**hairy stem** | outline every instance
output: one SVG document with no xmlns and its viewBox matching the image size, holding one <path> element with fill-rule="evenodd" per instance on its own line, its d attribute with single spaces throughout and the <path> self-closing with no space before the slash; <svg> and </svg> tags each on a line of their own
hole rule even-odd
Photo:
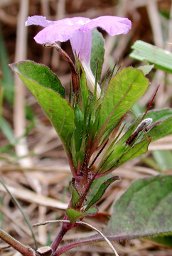
<svg viewBox="0 0 172 256">
<path fill-rule="evenodd" d="M 58 247 L 64 236 L 67 231 L 67 229 L 64 229 L 62 225 L 61 231 L 60 229 L 60 233 L 59 231 L 55 238 L 51 245 L 51 246 L 53 253 L 54 254 Z"/>
<path fill-rule="evenodd" d="M 126 240 L 127 238 L 127 236 L 106 236 L 99 230 L 90 224 L 82 221 L 78 221 L 74 224 L 79 225 L 84 225 L 89 227 L 98 232 L 100 236 L 93 235 L 85 239 L 81 239 L 68 244 L 63 245 L 61 248 L 57 249 L 53 256 L 59 256 L 65 252 L 69 251 L 69 250 L 78 246 L 79 244 L 80 246 L 83 245 L 85 243 L 89 243 L 98 242 L 104 240 L 105 240 L 113 251 L 116 256 L 119 256 L 115 249 L 110 241 L 110 240 L 115 241 Z M 62 222 L 65 223 L 70 223 L 69 220 L 51 220 L 40 223 L 33 224 L 35 225 L 33 226 L 37 226 L 50 224 Z M 129 237 L 132 238 L 136 238 L 134 237 Z"/>
<path fill-rule="evenodd" d="M 99 230 L 93 226 L 87 223 L 82 221 L 78 221 L 77 224 L 85 225 L 91 228 L 100 234 L 103 239 L 107 242 L 109 246 L 112 250 L 113 251 L 115 256 L 119 256 L 117 252 L 112 244 L 108 238 Z M 72 244 L 70 244 L 65 246 L 64 246 L 58 250 L 56 252 L 54 255 L 54 256 L 58 256 L 67 251 L 71 249 L 72 249 L 72 246 L 73 245 L 73 247 L 75 247 L 81 242 L 77 243 L 77 241 Z"/>
<path fill-rule="evenodd" d="M 36 252 L 31 248 L 27 246 L 24 245 L 15 239 L 3 230 L 0 227 L 0 238 L 8 244 L 19 252 L 24 256 L 36 256 Z"/>
<path fill-rule="evenodd" d="M 55 255 L 57 249 L 64 236 L 71 228 L 75 227 L 76 224 L 74 223 L 67 222 L 68 221 L 66 216 L 64 216 L 64 220 L 65 222 L 63 222 L 60 232 L 58 232 L 54 240 L 51 245 L 52 251 L 53 251 L 53 255 Z"/>
</svg>

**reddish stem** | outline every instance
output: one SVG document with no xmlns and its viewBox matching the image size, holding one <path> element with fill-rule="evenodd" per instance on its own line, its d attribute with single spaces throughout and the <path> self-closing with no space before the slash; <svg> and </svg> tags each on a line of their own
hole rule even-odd
<svg viewBox="0 0 172 256">
<path fill-rule="evenodd" d="M 102 239 L 103 238 L 99 237 L 97 239 L 92 236 L 93 240 L 89 239 L 89 238 L 84 240 L 84 239 L 80 241 L 79 240 L 74 242 L 72 242 L 63 246 L 64 247 L 59 248 L 53 256 L 59 256 L 64 253 L 72 249 L 78 247 L 76 246 L 81 246 L 85 243 L 91 243 L 99 241 L 102 241 Z"/>
<path fill-rule="evenodd" d="M 71 153 L 69 153 L 66 149 L 67 158 L 68 156 L 68 161 L 72 175 L 74 176 L 72 177 L 76 177 L 76 170 L 74 166 L 74 163 L 73 162 Z"/>
<path fill-rule="evenodd" d="M 76 241 L 66 244 L 62 247 L 59 248 L 53 256 L 59 256 L 64 253 L 72 249 L 78 247 L 76 246 L 80 246 L 80 247 L 85 244 L 89 244 L 99 242 L 100 242 L 104 239 L 100 236 L 98 235 L 95 235 L 91 236 L 87 238 Z M 134 236 L 132 236 L 130 237 L 126 235 L 122 236 L 115 235 L 113 236 L 105 236 L 111 241 L 124 241 L 128 239 L 132 239 L 136 237 Z"/>
<path fill-rule="evenodd" d="M 56 251 L 58 247 L 64 236 L 67 231 L 68 230 L 64 228 L 62 224 L 62 227 L 60 231 L 56 236 L 54 241 L 53 242 L 51 246 L 53 252 L 53 256 Z"/>
<path fill-rule="evenodd" d="M 61 228 L 60 232 L 58 232 L 54 240 L 51 245 L 52 253 L 53 251 L 52 255 L 55 255 L 57 249 L 65 234 L 71 229 L 77 225 L 74 223 L 72 223 L 68 222 L 70 223 L 63 223 Z M 67 220 L 67 216 L 64 216 L 64 220 Z"/>
</svg>

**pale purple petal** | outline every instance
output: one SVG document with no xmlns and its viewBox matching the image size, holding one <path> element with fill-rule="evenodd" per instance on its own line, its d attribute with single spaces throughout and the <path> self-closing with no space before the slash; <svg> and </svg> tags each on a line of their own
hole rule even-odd
<svg viewBox="0 0 172 256">
<path fill-rule="evenodd" d="M 39 25 L 44 27 L 34 38 L 37 43 L 42 44 L 52 44 L 56 42 L 62 42 L 70 40 L 72 46 L 73 52 L 77 54 L 80 59 L 85 61 L 88 63 L 90 59 L 91 49 L 91 41 L 92 43 L 91 35 L 91 31 L 95 28 L 100 27 L 112 36 L 120 34 L 126 34 L 131 28 L 131 22 L 129 19 L 120 17 L 110 16 L 104 16 L 93 19 L 86 18 L 84 17 L 80 17 L 68 18 L 56 21 L 51 21 L 42 16 L 32 16 L 27 18 L 26 24 L 27 26 L 32 25 Z"/>
<path fill-rule="evenodd" d="M 37 15 L 33 16 L 29 16 L 26 21 L 25 24 L 25 26 L 36 25 L 43 26 L 41 27 L 46 27 L 54 23 L 54 21 L 47 20 L 46 17 Z"/>
<path fill-rule="evenodd" d="M 46 27 L 50 25 L 58 24 L 66 26 L 74 26 L 76 25 L 81 27 L 82 26 L 88 23 L 90 20 L 89 18 L 81 17 L 79 17 L 67 18 L 56 21 L 47 20 L 46 17 L 37 15 L 33 15 L 35 16 L 29 16 L 26 21 L 25 24 L 27 26 L 34 25 L 38 25 L 44 27 Z"/>
<path fill-rule="evenodd" d="M 91 51 L 92 34 L 91 30 L 83 30 L 79 29 L 81 30 L 76 30 L 71 39 L 70 40 L 73 52 L 78 56 L 80 60 L 84 60 L 87 63 L 89 63 Z"/>
<path fill-rule="evenodd" d="M 42 44 L 59 42 L 63 42 L 68 40 L 73 37 L 73 34 L 82 27 L 90 21 L 90 19 L 82 17 L 75 17 L 73 18 L 68 18 L 56 21 L 46 27 L 37 34 L 34 39 L 37 43 Z"/>
<path fill-rule="evenodd" d="M 74 33 L 78 28 L 79 27 L 66 25 L 63 22 L 59 21 L 58 24 L 51 25 L 45 28 L 38 33 L 34 38 L 36 42 L 40 44 L 44 44 L 48 43 L 52 44 L 56 42 L 64 42 L 68 40 L 72 37 Z"/>
<path fill-rule="evenodd" d="M 131 28 L 131 22 L 129 19 L 115 16 L 102 16 L 91 20 L 88 24 L 84 25 L 86 28 L 91 30 L 97 27 L 99 27 L 106 31 L 109 35 L 113 36 L 115 35 L 124 34 L 128 33 Z"/>
</svg>

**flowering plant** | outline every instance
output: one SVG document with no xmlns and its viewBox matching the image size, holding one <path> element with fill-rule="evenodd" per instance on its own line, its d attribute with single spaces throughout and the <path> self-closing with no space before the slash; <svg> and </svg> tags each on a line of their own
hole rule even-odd
<svg viewBox="0 0 172 256">
<path fill-rule="evenodd" d="M 15 71 L 37 100 L 55 128 L 63 144 L 70 166 L 72 177 L 69 187 L 71 198 L 63 219 L 54 222 L 62 221 L 61 229 L 52 242 L 50 247 L 40 248 L 35 251 L 18 245 L 14 247 L 24 255 L 30 256 L 43 254 L 57 256 L 80 244 L 105 239 L 116 255 L 118 255 L 110 240 L 124 239 L 147 236 L 165 235 L 172 230 L 165 220 L 166 215 L 163 215 L 164 223 L 163 229 L 154 224 L 159 221 L 159 215 L 164 214 L 163 207 L 159 207 L 158 214 L 154 210 L 152 214 L 153 221 L 149 218 L 152 207 L 156 208 L 160 199 L 167 205 L 166 196 L 172 187 L 172 178 L 168 176 L 160 176 L 138 181 L 132 185 L 129 189 L 117 202 L 114 206 L 114 211 L 107 227 L 104 231 L 106 236 L 100 231 L 83 221 L 85 217 L 99 214 L 97 204 L 109 186 L 114 182 L 118 181 L 119 177 L 112 174 L 114 170 L 126 162 L 147 152 L 150 142 L 172 133 L 172 129 L 165 129 L 172 124 L 172 109 L 166 109 L 154 111 L 150 110 L 152 100 L 144 114 L 130 121 L 127 113 L 146 91 L 149 86 L 149 81 L 145 76 L 146 70 L 130 67 L 124 68 L 113 74 L 107 79 L 106 84 L 100 82 L 104 53 L 104 43 L 101 33 L 94 29 L 100 27 L 110 35 L 126 34 L 131 28 L 131 21 L 126 18 L 107 16 L 96 18 L 91 20 L 83 17 L 69 18 L 57 21 L 50 21 L 40 15 L 27 18 L 26 25 L 38 25 L 44 27 L 34 38 L 37 43 L 56 48 L 69 64 L 71 68 L 72 80 L 72 87 L 69 98 L 65 94 L 65 89 L 56 75 L 47 67 L 29 60 L 11 64 L 11 68 Z M 73 228 L 83 224 L 90 226 L 100 234 L 59 247 L 64 235 Z M 59 47 L 58 42 L 62 42 L 70 40 L 75 59 L 74 61 Z M 151 190 L 157 193 L 162 186 L 166 188 L 156 196 L 152 196 L 150 203 L 146 200 Z M 145 211 L 144 206 L 149 210 Z"/>
</svg>

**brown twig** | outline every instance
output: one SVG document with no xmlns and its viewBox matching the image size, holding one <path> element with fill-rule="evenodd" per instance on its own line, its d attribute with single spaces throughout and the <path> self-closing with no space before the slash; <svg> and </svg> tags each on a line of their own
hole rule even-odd
<svg viewBox="0 0 172 256">
<path fill-rule="evenodd" d="M 24 256 L 36 256 L 36 252 L 30 247 L 26 246 L 15 239 L 3 230 L 0 227 L 0 238 L 8 244 L 19 252 Z"/>
</svg>

